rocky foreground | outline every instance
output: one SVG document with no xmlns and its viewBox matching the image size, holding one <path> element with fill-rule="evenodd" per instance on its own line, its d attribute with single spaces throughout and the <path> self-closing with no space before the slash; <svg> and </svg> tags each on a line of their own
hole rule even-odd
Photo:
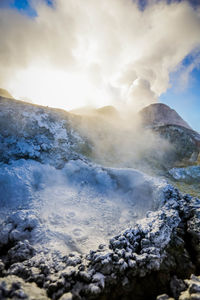
<svg viewBox="0 0 200 300">
<path fill-rule="evenodd" d="M 0 158 L 1 165 L 0 174 L 0 299 L 135 299 L 163 299 L 200 299 L 200 200 L 187 194 L 182 194 L 175 188 L 159 178 L 153 178 L 133 169 L 101 167 L 90 160 L 95 147 L 91 136 L 85 136 L 79 125 L 86 120 L 66 112 L 37 106 L 0 97 L 0 141 L 1 145 Z M 185 160 L 196 162 L 199 153 L 198 134 L 180 124 L 159 124 L 152 127 L 156 132 L 167 125 L 167 139 L 174 138 L 174 132 L 179 132 L 178 136 L 180 145 L 184 145 L 189 135 L 191 143 L 189 144 L 190 154 Z M 193 171 L 198 172 L 198 166 L 189 167 L 189 171 L 176 168 L 167 171 L 175 180 L 184 179 L 189 175 L 189 182 L 196 176 Z M 175 150 L 173 159 L 169 165 L 175 167 L 179 156 L 182 164 L 184 155 L 180 156 Z M 81 211 L 76 220 L 80 225 L 71 233 L 70 228 L 74 225 L 77 206 Z M 88 250 L 87 245 L 91 242 L 90 236 L 96 242 L 94 250 Z M 83 228 L 91 229 L 87 235 L 81 236 Z M 105 241 L 98 245 L 97 241 L 101 238 Z M 72 210 L 68 213 L 68 207 L 73 204 Z M 113 209 L 117 218 L 113 219 Z M 89 212 L 84 220 L 85 211 Z M 183 154 L 180 146 L 177 150 Z M 103 135 L 98 135 L 100 142 Z M 100 124 L 102 120 L 94 124 Z"/>
<path fill-rule="evenodd" d="M 0 291 L 1 299 L 49 299 L 154 299 L 160 294 L 165 293 L 176 299 L 199 299 L 200 280 L 192 274 L 199 275 L 200 261 L 200 200 L 192 198 L 187 195 L 183 196 L 176 190 L 169 185 L 165 192 L 165 202 L 161 209 L 155 212 L 149 212 L 146 217 L 140 221 L 132 228 L 127 229 L 110 240 L 108 245 L 100 245 L 96 251 L 91 251 L 85 255 L 73 253 L 63 256 L 58 252 L 51 251 L 47 253 L 43 251 L 37 251 L 29 242 L 32 232 L 36 230 L 39 222 L 24 211 L 20 211 L 14 216 L 10 216 L 2 225 L 0 234 L 1 258 L 0 271 L 1 269 Z M 159 300 L 169 298 L 166 296 L 158 296 Z M 185 279 L 191 276 L 190 281 Z"/>
</svg>

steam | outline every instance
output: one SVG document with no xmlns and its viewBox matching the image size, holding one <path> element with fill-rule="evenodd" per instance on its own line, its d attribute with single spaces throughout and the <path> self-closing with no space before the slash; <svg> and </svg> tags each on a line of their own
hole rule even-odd
<svg viewBox="0 0 200 300">
<path fill-rule="evenodd" d="M 144 217 L 147 211 L 158 208 L 163 201 L 166 184 L 165 180 L 155 179 L 135 170 L 105 168 L 92 164 L 85 163 L 81 160 L 72 161 L 68 162 L 62 170 L 56 169 L 52 166 L 31 160 L 19 160 L 13 162 L 9 165 L 2 165 L 0 172 L 0 200 L 1 204 L 0 217 L 0 221 L 9 215 L 10 210 L 15 211 L 18 207 L 23 214 L 28 212 L 29 218 L 34 220 L 36 215 L 40 220 L 42 227 L 37 224 L 36 230 L 32 235 L 32 242 L 46 248 L 54 249 L 68 253 L 72 251 L 76 251 L 80 253 L 87 253 L 89 250 L 97 248 L 99 244 L 106 243 L 112 236 L 117 234 L 125 228 L 131 226 L 140 218 Z M 23 238 L 24 232 L 18 217 L 15 221 L 20 223 L 20 228 L 17 232 Z M 25 216 L 22 221 L 26 222 Z"/>
<path fill-rule="evenodd" d="M 77 110 L 78 117 L 74 119 L 73 126 L 88 143 L 88 149 L 83 149 L 82 153 L 97 163 L 106 167 L 129 168 L 134 168 L 145 172 L 146 174 L 155 175 L 156 173 L 155 167 L 158 167 L 159 170 L 165 168 L 169 165 L 170 157 L 174 150 L 173 146 L 170 142 L 154 132 L 152 129 L 144 126 L 142 115 L 132 111 L 128 113 L 125 109 L 123 113 L 119 112 L 112 107 L 107 106 L 101 109 L 95 110 Z"/>
<path fill-rule="evenodd" d="M 200 46 L 200 10 L 195 10 L 186 2 L 166 4 L 166 2 L 151 1 L 144 11 L 139 10 L 137 3 L 130 0 L 104 0 L 100 1 L 88 0 L 56 0 L 53 8 L 47 6 L 41 1 L 31 1 L 37 13 L 37 17 L 31 18 L 9 9 L 0 9 L 0 86 L 7 89 L 17 97 L 25 97 L 42 104 L 64 107 L 68 109 L 90 104 L 101 106 L 106 104 L 123 105 L 128 105 L 135 110 L 157 101 L 158 97 L 169 87 L 169 73 L 180 69 L 184 74 L 182 82 L 187 82 L 187 78 L 194 67 L 194 64 L 185 70 L 181 64 L 183 58 Z"/>
</svg>

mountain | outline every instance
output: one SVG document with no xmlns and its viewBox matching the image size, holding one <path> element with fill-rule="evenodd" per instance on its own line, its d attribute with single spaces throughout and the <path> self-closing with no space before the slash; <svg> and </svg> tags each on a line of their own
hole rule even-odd
<svg viewBox="0 0 200 300">
<path fill-rule="evenodd" d="M 183 166 L 196 163 L 199 159 L 200 147 L 200 134 L 193 130 L 179 115 L 176 111 L 172 109 L 168 106 L 160 103 L 155 103 L 157 104 L 152 104 L 146 107 L 142 110 L 139 113 L 142 123 L 145 128 L 150 128 L 161 137 L 169 142 L 172 148 L 167 151 L 164 159 L 166 164 L 169 166 Z"/>
<path fill-rule="evenodd" d="M 111 106 L 107 106 L 101 107 L 97 109 L 92 107 L 86 106 L 87 107 L 83 107 L 71 110 L 70 113 L 72 113 L 76 115 L 85 116 L 91 116 L 96 117 L 111 118 L 115 118 L 119 117 L 119 113 L 115 107 Z"/>
<path fill-rule="evenodd" d="M 144 126 L 153 126 L 151 127 L 158 126 L 175 125 L 184 127 L 188 129 L 192 129 L 181 117 L 175 110 L 170 108 L 168 105 L 161 103 L 154 103 L 147 106 L 140 111 L 140 115 L 142 119 Z"/>
<path fill-rule="evenodd" d="M 159 126 L 173 125 L 185 127 L 186 128 L 192 130 L 192 128 L 188 125 L 186 121 L 184 121 L 176 111 L 172 109 L 168 106 L 162 103 L 154 103 L 142 109 L 139 113 L 143 122 L 144 126 L 158 127 Z"/>
<path fill-rule="evenodd" d="M 96 113 L 102 115 L 102 116 L 113 117 L 119 117 L 119 114 L 116 108 L 112 106 L 103 106 L 105 107 L 98 108 L 96 111 Z"/>
</svg>

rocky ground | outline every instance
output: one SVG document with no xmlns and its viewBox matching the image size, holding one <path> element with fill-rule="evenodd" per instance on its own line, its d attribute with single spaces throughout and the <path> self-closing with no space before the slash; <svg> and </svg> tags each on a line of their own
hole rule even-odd
<svg viewBox="0 0 200 300">
<path fill-rule="evenodd" d="M 171 287 L 173 290 L 174 291 L 175 299 L 183 300 L 190 299 L 200 299 L 200 276 L 196 276 L 192 274 L 190 278 L 191 279 L 182 280 L 176 278 L 176 276 L 172 282 Z M 157 300 L 173 300 L 174 298 L 170 297 L 166 294 L 164 294 L 157 297 Z"/>
<path fill-rule="evenodd" d="M 176 299 L 199 299 L 199 279 L 194 274 L 199 275 L 200 259 L 200 200 L 192 198 L 188 195 L 183 196 L 176 190 L 169 185 L 165 192 L 165 203 L 159 211 L 147 213 L 146 218 L 140 221 L 133 227 L 112 238 L 107 245 L 100 245 L 96 251 L 91 251 L 85 255 L 74 253 L 63 256 L 58 252 L 48 251 L 47 253 L 35 249 L 28 240 L 37 228 L 39 221 L 33 217 L 29 219 L 29 215 L 22 211 L 18 214 L 18 218 L 10 216 L 1 227 L 0 245 L 1 249 L 1 282 L 0 287 L 1 299 L 24 299 L 38 296 L 41 299 L 89 299 L 155 299 L 157 295 L 165 293 Z M 167 296 L 159 296 L 158 299 L 168 299 Z M 191 276 L 190 281 L 185 279 Z"/>
<path fill-rule="evenodd" d="M 182 194 L 175 188 L 160 179 L 153 179 L 138 171 L 131 169 L 118 169 L 102 167 L 94 164 L 85 157 L 92 150 L 93 144 L 84 137 L 78 129 L 73 126 L 76 118 L 62 111 L 45 108 L 2 98 L 0 102 L 1 108 L 0 128 L 1 148 L 0 158 L 1 162 L 1 193 L 0 197 L 1 205 L 0 246 L 0 299 L 98 299 L 102 300 L 111 299 L 132 299 L 136 300 L 149 299 L 178 299 L 182 300 L 191 299 L 200 299 L 200 200 L 187 194 Z M 106 242 L 89 251 L 59 251 L 59 247 L 51 243 L 47 248 L 49 235 L 54 237 L 55 233 L 45 224 L 44 219 L 38 212 L 41 208 L 33 196 L 43 194 L 49 173 L 54 179 L 49 181 L 52 188 L 57 182 L 57 173 L 67 174 L 68 184 L 81 187 L 78 193 L 80 198 L 80 191 L 91 186 L 100 188 L 101 196 L 101 201 L 107 190 L 114 189 L 121 196 L 120 201 L 127 199 L 132 195 L 142 209 L 144 214 L 120 233 L 112 237 Z M 174 169 L 169 174 L 177 181 L 177 173 L 184 178 L 190 172 Z M 48 211 L 50 205 L 51 195 L 48 195 L 44 210 Z M 61 210 L 53 221 L 54 228 L 57 221 L 61 221 Z M 58 193 L 51 197 L 57 197 L 54 209 L 58 211 Z M 107 207 L 102 201 L 97 211 Z M 15 209 L 8 210 L 8 203 L 15 205 Z M 14 184 L 11 193 L 7 187 L 10 183 Z M 25 196 L 29 200 L 24 204 Z M 136 217 L 132 211 L 132 218 Z M 114 221 L 119 224 L 120 219 Z M 108 202 L 113 201 L 112 196 Z M 43 176 L 38 171 L 39 167 Z M 22 172 L 23 167 L 26 173 Z"/>
</svg>

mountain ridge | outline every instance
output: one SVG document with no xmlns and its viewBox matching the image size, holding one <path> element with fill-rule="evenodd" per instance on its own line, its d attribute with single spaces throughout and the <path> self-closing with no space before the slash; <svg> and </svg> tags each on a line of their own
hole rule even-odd
<svg viewBox="0 0 200 300">
<path fill-rule="evenodd" d="M 145 126 L 149 125 L 150 126 L 157 126 L 172 125 L 176 125 L 184 127 L 190 129 L 194 131 L 192 128 L 174 109 L 172 109 L 167 105 L 163 103 L 153 103 L 148 106 L 144 107 L 139 113 Z"/>
</svg>

